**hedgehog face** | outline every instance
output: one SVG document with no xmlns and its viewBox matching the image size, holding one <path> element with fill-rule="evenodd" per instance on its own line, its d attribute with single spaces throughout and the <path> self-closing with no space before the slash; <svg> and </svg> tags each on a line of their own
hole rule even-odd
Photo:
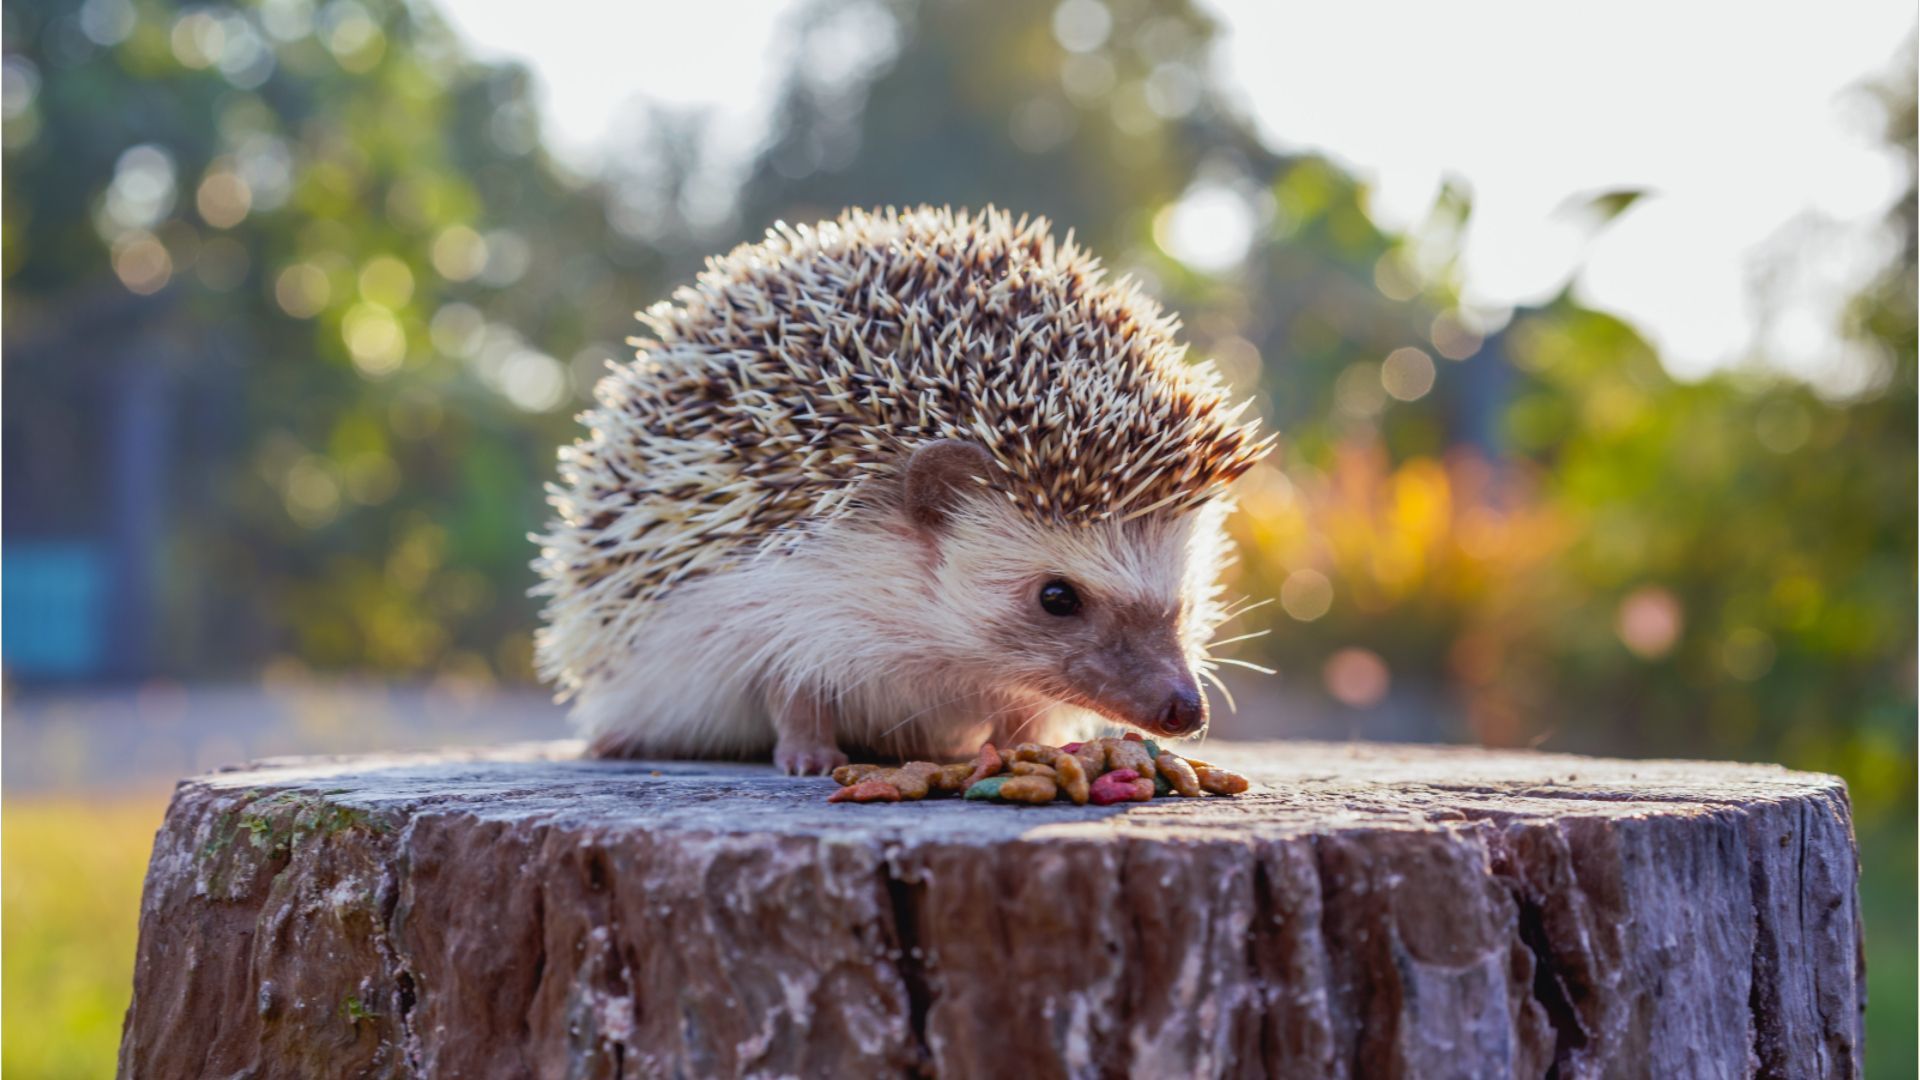
<svg viewBox="0 0 1920 1080">
<path fill-rule="evenodd" d="M 1160 735 L 1176 737 L 1198 733 L 1207 723 L 1208 710 L 1183 641 L 1184 612 L 1178 598 L 1139 592 L 1136 581 L 1123 577 L 1096 577 L 1092 584 L 1078 584 L 1064 576 L 1049 575 L 1030 591 L 1025 620 L 1005 619 L 999 629 L 1007 650 L 1032 658 L 1046 671 L 1032 682 L 1036 689 L 1050 697 Z"/>
<path fill-rule="evenodd" d="M 929 515 L 925 499 L 909 499 L 909 513 L 929 550 L 935 625 L 950 628 L 944 636 L 957 657 L 978 666 L 982 680 L 1018 688 L 1045 700 L 1087 709 L 1112 720 L 1166 736 L 1192 735 L 1205 727 L 1208 709 L 1193 666 L 1206 631 L 1218 515 L 1192 512 L 1089 525 L 1038 523 L 988 492 L 962 485 Z"/>
<path fill-rule="evenodd" d="M 952 590 L 973 613 L 970 630 L 980 638 L 992 675 L 1047 699 L 1096 712 L 1112 720 L 1170 737 L 1197 734 L 1207 723 L 1207 707 L 1193 666 L 1194 613 L 1186 592 L 1195 516 L 1080 527 L 1037 525 L 989 504 L 981 512 L 959 516 L 942 541 L 944 569 Z"/>
</svg>

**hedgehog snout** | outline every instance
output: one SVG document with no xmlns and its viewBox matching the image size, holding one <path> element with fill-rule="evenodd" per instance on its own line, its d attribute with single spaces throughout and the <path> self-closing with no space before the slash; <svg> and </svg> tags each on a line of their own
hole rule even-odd
<svg viewBox="0 0 1920 1080">
<path fill-rule="evenodd" d="M 1068 699 L 1124 724 L 1161 736 L 1176 738 L 1196 734 L 1206 727 L 1210 713 L 1194 674 L 1185 662 L 1145 655 L 1132 649 L 1108 651 L 1083 658 L 1083 664 L 1069 664 L 1070 678 L 1081 690 Z"/>
<path fill-rule="evenodd" d="M 1194 734 L 1206 726 L 1208 719 L 1208 710 L 1206 700 L 1197 685 L 1189 680 L 1185 685 L 1179 686 L 1172 691 L 1155 727 L 1159 734 L 1176 737 Z"/>
</svg>

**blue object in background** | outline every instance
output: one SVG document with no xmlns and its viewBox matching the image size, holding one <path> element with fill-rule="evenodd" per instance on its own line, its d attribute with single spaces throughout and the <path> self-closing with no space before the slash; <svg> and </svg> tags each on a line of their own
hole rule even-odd
<svg viewBox="0 0 1920 1080">
<path fill-rule="evenodd" d="M 106 602 L 111 565 L 101 545 L 87 541 L 8 541 L 0 552 L 0 660 L 11 675 L 44 678 L 73 678 L 99 675 L 108 664 L 110 644 Z"/>
</svg>

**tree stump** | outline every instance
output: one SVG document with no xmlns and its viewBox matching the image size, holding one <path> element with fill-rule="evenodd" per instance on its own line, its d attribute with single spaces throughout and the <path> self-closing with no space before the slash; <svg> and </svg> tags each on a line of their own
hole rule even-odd
<svg viewBox="0 0 1920 1080">
<path fill-rule="evenodd" d="M 779 778 L 760 765 L 577 761 L 577 744 L 539 744 L 485 752 L 270 761 L 182 782 L 158 835 L 145 888 L 135 986 L 121 1053 L 122 1076 L 863 1076 L 1692 1077 L 1857 1075 L 1862 1053 L 1863 964 L 1848 797 L 1839 779 L 1770 767 L 1400 746 L 1214 742 L 1205 754 L 1254 778 L 1248 795 L 1076 809 L 971 803 L 827 804 L 830 780 Z"/>
</svg>

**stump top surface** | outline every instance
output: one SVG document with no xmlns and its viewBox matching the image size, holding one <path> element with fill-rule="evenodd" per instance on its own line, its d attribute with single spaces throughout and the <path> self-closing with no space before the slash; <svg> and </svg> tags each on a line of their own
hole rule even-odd
<svg viewBox="0 0 1920 1080">
<path fill-rule="evenodd" d="M 1688 816 L 1845 790 L 1839 778 L 1760 764 L 1667 760 L 1620 760 L 1535 752 L 1399 744 L 1212 741 L 1194 755 L 1242 771 L 1254 783 L 1238 797 L 1170 798 L 1109 807 L 1017 806 L 946 799 L 890 804 L 827 804 L 831 779 L 780 777 L 767 765 L 710 762 L 583 760 L 578 742 L 562 741 L 470 750 L 360 756 L 269 759 L 183 781 L 214 793 L 316 795 L 333 804 L 404 817 L 445 812 L 501 821 L 543 821 L 576 828 L 737 834 L 832 835 L 917 841 L 983 841 L 1123 835 L 1229 839 L 1236 832 L 1279 835 L 1359 829 L 1444 829 L 1467 821 L 1542 818 Z"/>
</svg>

